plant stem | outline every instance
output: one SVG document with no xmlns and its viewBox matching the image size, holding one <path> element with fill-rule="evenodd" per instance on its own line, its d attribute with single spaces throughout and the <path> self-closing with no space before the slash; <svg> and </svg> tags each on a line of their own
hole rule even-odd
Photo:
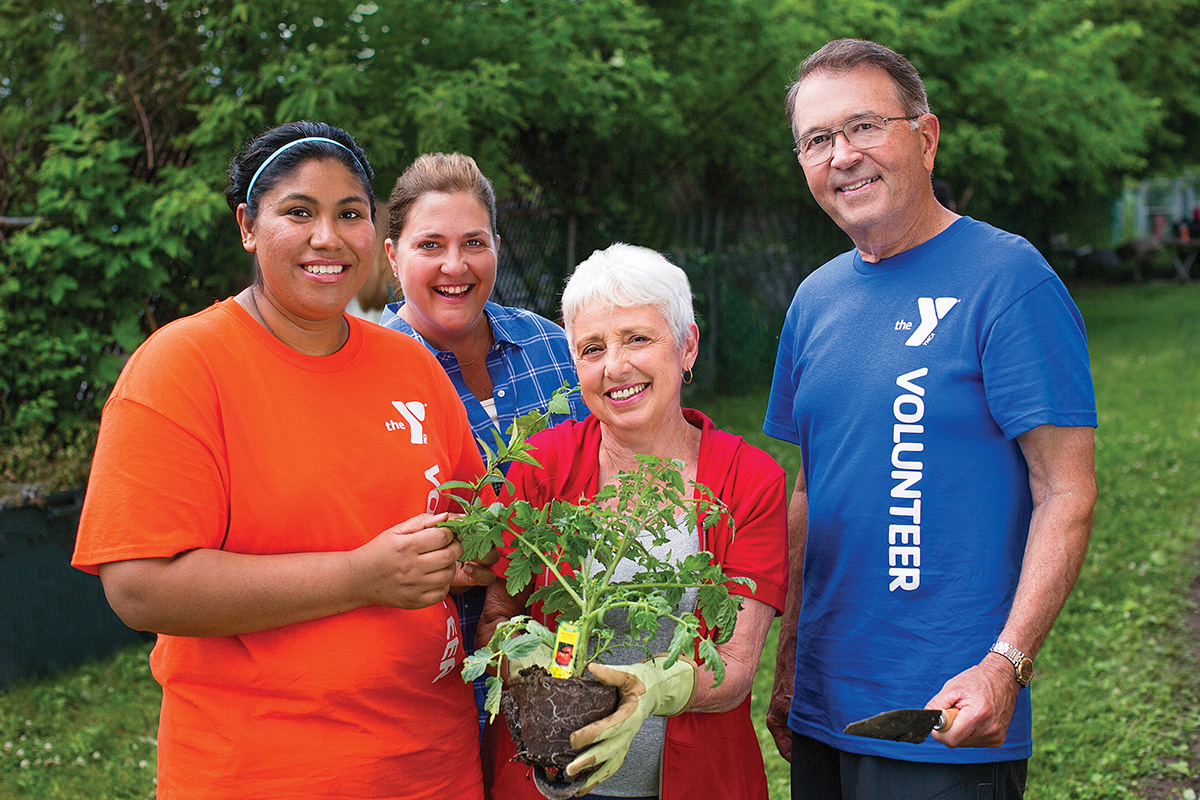
<svg viewBox="0 0 1200 800">
<path fill-rule="evenodd" d="M 586 606 L 584 599 L 579 597 L 571 588 L 570 584 L 564 580 L 563 576 L 557 567 L 555 563 L 545 556 L 541 551 L 525 538 L 518 531 L 512 531 L 515 538 L 519 539 L 523 543 L 542 561 L 555 577 L 562 585 L 564 589 L 581 610 L 584 610 Z"/>
</svg>

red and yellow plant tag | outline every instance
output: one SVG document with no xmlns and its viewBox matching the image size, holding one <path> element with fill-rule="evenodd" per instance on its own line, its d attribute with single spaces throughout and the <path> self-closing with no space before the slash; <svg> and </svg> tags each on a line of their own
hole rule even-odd
<svg viewBox="0 0 1200 800">
<path fill-rule="evenodd" d="M 550 667 L 550 673 L 553 677 L 563 679 L 571 677 L 576 646 L 578 642 L 580 631 L 579 627 L 571 623 L 559 623 L 557 630 L 554 660 Z"/>
</svg>

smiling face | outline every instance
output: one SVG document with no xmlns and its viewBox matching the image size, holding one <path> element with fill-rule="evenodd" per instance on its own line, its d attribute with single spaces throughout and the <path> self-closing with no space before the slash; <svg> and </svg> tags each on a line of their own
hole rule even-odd
<svg viewBox="0 0 1200 800">
<path fill-rule="evenodd" d="M 497 264 L 497 243 L 488 209 L 474 196 L 465 192 L 450 193 L 430 192 L 420 197 L 413 205 L 398 238 L 385 241 L 385 250 L 403 291 L 405 302 L 400 313 L 422 336 L 441 349 L 451 349 L 449 345 L 466 337 L 480 324 L 487 325 L 483 310 L 495 284 Z"/>
<path fill-rule="evenodd" d="M 936 212 L 930 179 L 940 131 L 937 119 L 930 113 L 917 118 L 917 129 L 902 119 L 889 123 L 884 143 L 866 150 L 854 149 L 841 134 L 835 137 L 832 158 L 824 163 L 804 166 L 807 182 L 817 202 L 872 260 L 893 255 L 928 239 L 928 218 Z M 836 127 L 851 119 L 868 113 L 892 118 L 906 115 L 890 75 L 875 67 L 860 67 L 844 73 L 817 72 L 804 79 L 796 95 L 795 129 L 801 136 L 811 131 Z"/>
<path fill-rule="evenodd" d="M 633 433 L 648 433 L 660 428 L 672 416 L 680 413 L 680 397 L 683 372 L 694 364 L 698 350 L 698 327 L 689 324 L 682 345 L 677 342 L 664 315 L 656 307 L 648 305 L 610 308 L 606 303 L 593 302 L 580 309 L 574 316 L 571 327 L 572 347 L 584 402 L 604 426 Z"/>
<path fill-rule="evenodd" d="M 246 216 L 244 203 L 236 211 L 244 249 L 255 254 L 261 277 L 263 297 L 291 323 L 300 324 L 337 320 L 339 327 L 343 310 L 371 272 L 375 248 L 375 228 L 370 216 L 371 206 L 361 180 L 336 159 L 312 159 L 301 163 L 259 198 L 257 217 Z"/>
</svg>

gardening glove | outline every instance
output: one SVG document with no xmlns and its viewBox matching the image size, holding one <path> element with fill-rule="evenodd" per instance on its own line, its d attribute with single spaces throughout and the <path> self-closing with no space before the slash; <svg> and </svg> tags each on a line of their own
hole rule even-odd
<svg viewBox="0 0 1200 800">
<path fill-rule="evenodd" d="M 646 718 L 651 715 L 673 716 L 687 709 L 695 694 L 697 669 L 694 663 L 682 657 L 670 668 L 664 669 L 665 656 L 656 656 L 645 662 L 624 666 L 588 665 L 595 680 L 617 687 L 620 693 L 620 704 L 612 714 L 572 733 L 570 739 L 571 746 L 578 750 L 588 748 L 567 765 L 566 772 L 570 778 L 590 768 L 596 769 L 577 792 L 577 796 L 585 795 L 617 771 L 624 760 L 632 740 Z"/>
<path fill-rule="evenodd" d="M 505 671 L 501 676 L 506 681 L 511 677 L 518 675 L 522 669 L 535 665 L 548 669 L 553 660 L 553 651 L 546 643 L 541 643 L 526 656 L 515 658 L 504 658 Z"/>
</svg>

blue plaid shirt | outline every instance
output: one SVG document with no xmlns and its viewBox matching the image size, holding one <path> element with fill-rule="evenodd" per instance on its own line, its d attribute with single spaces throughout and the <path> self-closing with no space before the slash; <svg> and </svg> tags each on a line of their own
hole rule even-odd
<svg viewBox="0 0 1200 800">
<path fill-rule="evenodd" d="M 515 418 L 533 410 L 545 410 L 553 392 L 566 382 L 575 387 L 579 383 L 568 341 L 562 327 L 530 311 L 487 302 L 484 312 L 490 324 L 495 342 L 485 358 L 491 379 L 499 430 L 505 433 Z M 497 427 L 481 404 L 464 382 L 458 360 L 451 351 L 438 351 L 398 314 L 401 303 L 390 303 L 383 311 L 380 324 L 411 336 L 426 346 L 435 356 L 452 381 L 466 409 L 474 435 L 494 447 L 493 432 Z M 456 596 L 465 647 L 472 648 L 485 593 L 484 588 L 476 588 Z M 570 397 L 571 414 L 552 415 L 548 423 L 552 425 L 569 419 L 583 420 L 589 413 L 578 392 Z M 488 715 L 482 710 L 486 692 L 482 678 L 474 682 L 481 729 Z"/>
<path fill-rule="evenodd" d="M 495 343 L 487 355 L 486 364 L 491 378 L 499 430 L 505 433 L 515 418 L 533 410 L 545 410 L 553 392 L 565 383 L 578 386 L 578 378 L 565 332 L 555 323 L 529 311 L 488 302 L 484 310 L 491 327 Z M 492 446 L 494 441 L 491 431 L 497 427 L 481 404 L 464 382 L 458 360 L 451 351 L 438 351 L 398 315 L 401 303 L 387 304 L 382 314 L 380 324 L 404 333 L 420 341 L 434 354 L 452 381 L 466 409 L 474 435 Z M 568 419 L 583 420 L 589 413 L 578 392 L 570 397 L 571 411 L 570 415 L 552 415 L 549 424 L 553 425 Z"/>
</svg>

